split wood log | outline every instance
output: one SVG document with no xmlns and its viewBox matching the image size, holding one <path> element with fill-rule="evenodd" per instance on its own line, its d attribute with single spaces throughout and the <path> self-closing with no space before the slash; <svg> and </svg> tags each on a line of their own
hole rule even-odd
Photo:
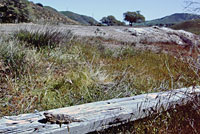
<svg viewBox="0 0 200 134">
<path fill-rule="evenodd" d="M 196 94 L 200 95 L 200 87 L 192 87 L 186 88 L 178 89 L 170 91 L 154 93 L 144 94 L 136 96 L 97 102 L 79 105 L 68 107 L 50 110 L 37 113 L 24 114 L 16 116 L 6 116 L 0 119 L 0 133 L 9 134 L 17 134 L 21 133 L 23 134 L 34 133 L 51 134 L 49 133 L 70 134 L 82 134 L 102 130 L 115 126 L 121 125 L 122 124 L 141 119 L 147 117 L 151 114 L 164 111 L 176 104 L 184 105 L 187 101 L 191 100 L 192 95 Z M 58 124 L 49 124 L 43 122 L 44 118 L 44 112 L 49 112 L 53 114 L 66 114 L 82 121 L 80 122 L 74 122 L 67 124 L 62 124 L 61 128 Z"/>
</svg>

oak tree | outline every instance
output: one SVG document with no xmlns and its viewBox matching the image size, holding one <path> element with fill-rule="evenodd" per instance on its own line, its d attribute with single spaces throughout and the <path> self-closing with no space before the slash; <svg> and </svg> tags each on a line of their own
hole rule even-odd
<svg viewBox="0 0 200 134">
<path fill-rule="evenodd" d="M 140 11 L 132 12 L 129 11 L 123 14 L 124 18 L 124 20 L 129 22 L 129 25 L 133 26 L 131 25 L 134 23 L 140 23 L 145 21 L 145 17 L 141 14 L 140 15 Z"/>
</svg>

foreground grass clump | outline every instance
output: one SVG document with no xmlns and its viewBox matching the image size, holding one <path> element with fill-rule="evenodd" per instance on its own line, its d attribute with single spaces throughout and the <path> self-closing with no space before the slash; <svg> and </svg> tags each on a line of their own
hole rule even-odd
<svg viewBox="0 0 200 134">
<path fill-rule="evenodd" d="M 8 41 L 10 42 L 4 41 L 6 42 L 2 42 L 0 46 L 0 53 L 1 51 L 0 55 L 1 61 L 2 62 L 5 64 L 1 66 L 4 71 L 9 68 L 9 70 L 6 70 L 11 72 L 13 76 L 20 76 L 20 74 L 24 74 L 24 70 L 26 65 L 25 55 L 26 53 L 23 46 L 20 46 L 16 45 L 18 46 L 14 45 L 17 43 L 14 41 Z M 10 43 L 9 44 L 9 45 L 6 44 Z"/>
<path fill-rule="evenodd" d="M 28 43 L 29 46 L 39 48 L 44 47 L 48 47 L 52 48 L 57 46 L 61 43 L 63 42 L 64 38 L 70 38 L 72 36 L 70 31 L 66 32 L 66 34 L 63 33 L 56 29 L 44 28 L 40 28 L 42 29 L 30 30 L 21 30 L 16 33 L 15 32 L 15 37 L 19 40 Z"/>
<path fill-rule="evenodd" d="M 195 69 L 186 62 L 184 62 L 172 56 L 164 54 L 158 54 L 148 51 L 136 51 L 130 46 L 114 49 L 110 49 L 100 45 L 90 45 L 87 43 L 74 40 L 66 40 L 69 36 L 62 37 L 64 41 L 60 42 L 56 39 L 50 39 L 52 33 L 46 33 L 42 34 L 25 31 L 20 31 L 20 33 L 15 34 L 12 39 L 1 39 L 0 67 L 1 85 L 0 89 L 1 94 L 0 105 L 0 116 L 9 115 L 14 115 L 24 113 L 32 112 L 36 109 L 40 111 L 96 101 L 105 100 L 113 98 L 126 97 L 148 92 L 155 92 L 196 85 L 199 85 L 199 71 Z M 49 47 L 49 39 L 53 46 L 54 47 Z"/>
</svg>

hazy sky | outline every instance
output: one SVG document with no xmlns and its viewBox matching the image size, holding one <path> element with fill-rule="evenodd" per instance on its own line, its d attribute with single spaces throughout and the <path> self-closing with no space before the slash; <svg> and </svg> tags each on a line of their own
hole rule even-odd
<svg viewBox="0 0 200 134">
<path fill-rule="evenodd" d="M 146 18 L 146 20 L 149 20 L 163 17 L 167 15 L 170 15 L 174 13 L 178 13 L 185 12 L 184 9 L 184 0 L 29 0 L 34 2 L 35 3 L 41 3 L 46 6 L 50 6 L 55 8 L 60 11 L 66 11 L 66 10 L 85 15 L 91 16 L 98 20 L 105 16 L 111 15 L 115 16 L 118 20 L 123 20 L 123 13 L 127 11 L 135 11 L 140 10 L 142 15 L 143 14 Z"/>
</svg>

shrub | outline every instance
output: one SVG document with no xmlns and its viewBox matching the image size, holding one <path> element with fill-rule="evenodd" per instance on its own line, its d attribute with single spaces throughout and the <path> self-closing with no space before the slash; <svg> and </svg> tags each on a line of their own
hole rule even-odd
<svg viewBox="0 0 200 134">
<path fill-rule="evenodd" d="M 111 14 L 110 16 L 104 17 L 100 20 L 102 23 L 102 24 L 106 24 L 108 26 L 124 26 L 125 24 L 125 23 L 118 20 L 113 16 Z"/>
<path fill-rule="evenodd" d="M 41 48 L 48 47 L 53 48 L 57 46 L 63 42 L 64 42 L 64 39 L 70 39 L 72 36 L 71 31 L 67 31 L 66 34 L 64 34 L 56 29 L 50 29 L 48 28 L 44 29 L 31 31 L 29 30 L 21 30 L 14 34 L 16 35 L 13 35 L 19 40 L 28 43 L 28 46 L 39 48 Z"/>
<path fill-rule="evenodd" d="M 35 4 L 41 7 L 42 7 L 44 6 L 40 3 L 37 3 Z"/>
</svg>

